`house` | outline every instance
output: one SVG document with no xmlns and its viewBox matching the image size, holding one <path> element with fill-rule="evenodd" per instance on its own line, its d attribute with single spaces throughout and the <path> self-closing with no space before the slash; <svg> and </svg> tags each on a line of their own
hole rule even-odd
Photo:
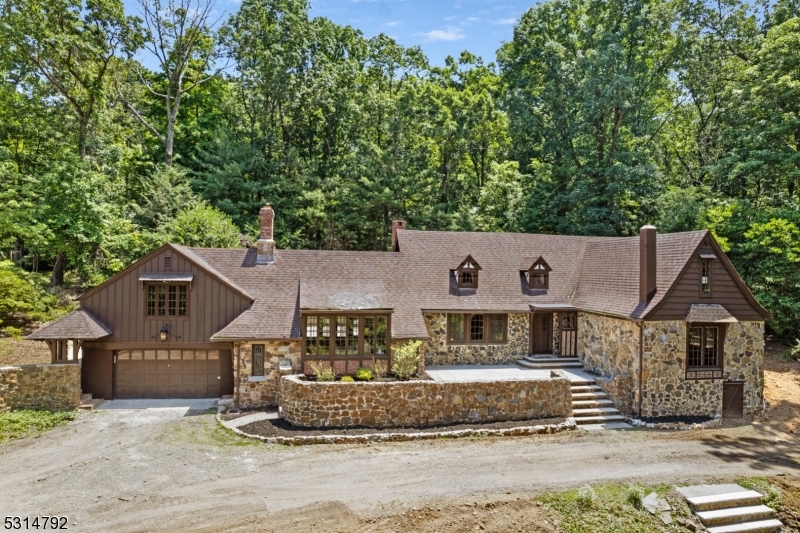
<svg viewBox="0 0 800 533">
<path fill-rule="evenodd" d="M 261 209 L 261 234 L 256 249 L 203 249 L 167 244 L 80 297 L 80 309 L 27 337 L 48 341 L 54 363 L 79 350 L 83 391 L 104 398 L 216 397 L 230 394 L 241 408 L 277 404 L 280 376 L 287 373 L 311 373 L 311 364 L 332 365 L 337 374 L 349 374 L 378 360 L 391 361 L 393 347 L 412 339 L 422 340 L 421 354 L 425 366 L 526 364 L 535 353 L 574 358 L 588 371 L 604 379 L 614 396 L 632 412 L 649 417 L 720 414 L 724 400 L 751 416 L 762 406 L 764 321 L 769 314 L 759 305 L 708 230 L 659 235 L 653 226 L 642 227 L 639 237 L 594 237 L 501 233 L 413 231 L 397 220 L 392 226 L 392 252 L 368 252 L 276 249 L 272 234 L 274 212 L 268 205 Z"/>
</svg>

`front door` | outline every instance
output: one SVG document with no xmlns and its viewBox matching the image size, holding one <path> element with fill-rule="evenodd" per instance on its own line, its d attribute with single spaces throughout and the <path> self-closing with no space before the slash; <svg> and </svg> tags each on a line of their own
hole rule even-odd
<svg viewBox="0 0 800 533">
<path fill-rule="evenodd" d="M 531 354 L 551 354 L 553 351 L 553 313 L 534 313 L 532 317 L 531 340 L 532 338 Z"/>
<path fill-rule="evenodd" d="M 577 313 L 561 313 L 559 318 L 560 334 L 559 355 L 562 357 L 577 357 Z"/>
</svg>

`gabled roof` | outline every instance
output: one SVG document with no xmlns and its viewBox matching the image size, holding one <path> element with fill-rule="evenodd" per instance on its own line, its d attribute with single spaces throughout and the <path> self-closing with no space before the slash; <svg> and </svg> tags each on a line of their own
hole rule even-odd
<svg viewBox="0 0 800 533">
<path fill-rule="evenodd" d="M 481 266 L 475 260 L 471 255 L 467 255 L 465 259 L 458 264 L 453 270 L 471 269 L 474 270 L 482 270 Z"/>
<path fill-rule="evenodd" d="M 723 306 L 719 304 L 693 304 L 690 308 L 685 319 L 687 322 L 702 323 L 722 323 L 737 322 L 736 318 Z"/>
<path fill-rule="evenodd" d="M 87 311 L 83 309 L 78 309 L 65 316 L 29 335 L 25 338 L 29 340 L 63 340 L 67 339 L 84 340 L 96 340 L 110 335 L 114 332 L 106 325 Z"/>
</svg>

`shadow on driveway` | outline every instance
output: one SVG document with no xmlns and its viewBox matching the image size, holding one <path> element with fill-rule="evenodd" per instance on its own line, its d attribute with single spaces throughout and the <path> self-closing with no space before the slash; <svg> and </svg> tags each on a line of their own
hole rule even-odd
<svg viewBox="0 0 800 533">
<path fill-rule="evenodd" d="M 800 471 L 800 443 L 797 439 L 787 440 L 770 437 L 740 437 L 720 435 L 714 435 L 700 440 L 709 450 L 710 454 L 727 462 L 740 462 L 749 463 L 752 468 L 759 470 L 764 470 L 776 466 L 780 466 L 792 469 L 796 472 Z"/>
</svg>

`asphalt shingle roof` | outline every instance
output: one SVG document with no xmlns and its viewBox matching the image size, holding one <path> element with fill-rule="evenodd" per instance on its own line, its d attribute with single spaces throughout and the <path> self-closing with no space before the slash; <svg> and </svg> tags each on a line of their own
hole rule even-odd
<svg viewBox="0 0 800 533">
<path fill-rule="evenodd" d="M 87 311 L 83 309 L 78 309 L 65 316 L 29 335 L 25 339 L 34 340 L 62 340 L 66 339 L 87 340 L 96 340 L 110 335 L 114 332 L 106 325 Z"/>
</svg>

